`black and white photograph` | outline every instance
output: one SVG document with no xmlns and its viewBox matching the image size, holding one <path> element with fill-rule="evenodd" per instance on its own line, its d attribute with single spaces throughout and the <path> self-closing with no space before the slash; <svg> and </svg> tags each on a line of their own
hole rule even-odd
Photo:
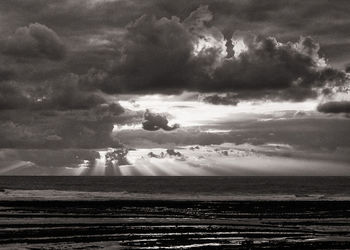
<svg viewBox="0 0 350 250">
<path fill-rule="evenodd" d="M 350 249 L 350 0 L 1 0 L 0 5 L 0 249 L 11 250 L 58 249 L 225 249 L 320 249 L 325 250 Z"/>
</svg>

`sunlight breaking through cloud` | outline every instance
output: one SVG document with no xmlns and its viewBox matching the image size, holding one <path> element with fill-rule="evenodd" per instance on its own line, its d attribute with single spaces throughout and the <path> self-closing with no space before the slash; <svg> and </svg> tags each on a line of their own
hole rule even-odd
<svg viewBox="0 0 350 250">
<path fill-rule="evenodd" d="M 248 51 L 248 47 L 245 44 L 243 40 L 244 39 L 236 39 L 238 40 L 232 39 L 233 50 L 234 52 L 234 57 L 237 58 L 239 57 L 241 53 Z"/>
</svg>

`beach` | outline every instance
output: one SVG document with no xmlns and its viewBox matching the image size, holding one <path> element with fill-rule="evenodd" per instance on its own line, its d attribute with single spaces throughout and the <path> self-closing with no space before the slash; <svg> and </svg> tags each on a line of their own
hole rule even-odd
<svg viewBox="0 0 350 250">
<path fill-rule="evenodd" d="M 154 178 L 133 178 L 129 179 L 113 178 L 93 178 L 55 177 L 48 180 L 43 177 L 13 177 L 7 179 L 0 177 L 2 191 L 0 195 L 0 248 L 5 249 L 181 249 L 347 249 L 350 243 L 350 200 L 346 189 L 348 178 L 329 177 L 302 179 L 294 178 L 248 178 L 250 182 L 254 181 L 256 187 L 250 189 L 240 186 L 240 182 L 248 182 L 246 177 L 184 178 Z M 295 184 L 300 191 L 300 185 L 304 185 L 304 195 L 290 193 Z M 201 192 L 195 188 L 190 191 L 191 186 L 207 183 L 208 187 Z M 334 183 L 332 189 L 328 184 L 328 191 L 321 195 L 320 191 L 329 182 Z M 273 194 L 265 193 L 278 187 L 280 192 Z M 162 190 L 158 186 L 168 182 L 168 187 Z M 30 178 L 31 187 L 25 185 L 26 178 Z M 268 186 L 263 192 L 260 186 Z M 82 184 L 77 188 L 73 187 L 78 183 Z M 222 183 L 222 188 L 218 187 L 218 182 Z M 104 186 L 97 184 L 104 181 Z M 107 193 L 106 188 L 112 190 Z"/>
</svg>

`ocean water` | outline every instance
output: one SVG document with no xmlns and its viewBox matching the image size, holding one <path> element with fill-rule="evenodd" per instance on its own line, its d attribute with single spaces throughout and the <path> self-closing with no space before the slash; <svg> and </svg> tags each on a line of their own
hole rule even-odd
<svg viewBox="0 0 350 250">
<path fill-rule="evenodd" d="M 177 199 L 221 199 L 223 200 L 246 199 L 341 199 L 350 200 L 350 177 L 70 177 L 64 176 L 60 177 L 42 176 L 0 176 L 1 199 L 14 198 L 22 198 L 41 197 L 62 199 L 87 198 L 116 199 L 120 198 L 131 199 Z"/>
</svg>

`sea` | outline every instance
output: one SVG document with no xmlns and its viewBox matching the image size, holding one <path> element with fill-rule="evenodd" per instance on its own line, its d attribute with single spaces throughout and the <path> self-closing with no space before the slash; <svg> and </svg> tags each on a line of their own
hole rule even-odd
<svg viewBox="0 0 350 250">
<path fill-rule="evenodd" d="M 279 177 L 275 176 L 271 177 L 232 177 L 203 177 L 199 176 L 195 177 L 134 177 L 130 176 L 126 177 L 68 176 L 0 176 L 0 199 L 114 199 L 154 199 L 219 200 L 302 200 L 318 200 L 322 199 L 331 200 L 350 200 L 350 177 L 295 177 Z"/>
</svg>

